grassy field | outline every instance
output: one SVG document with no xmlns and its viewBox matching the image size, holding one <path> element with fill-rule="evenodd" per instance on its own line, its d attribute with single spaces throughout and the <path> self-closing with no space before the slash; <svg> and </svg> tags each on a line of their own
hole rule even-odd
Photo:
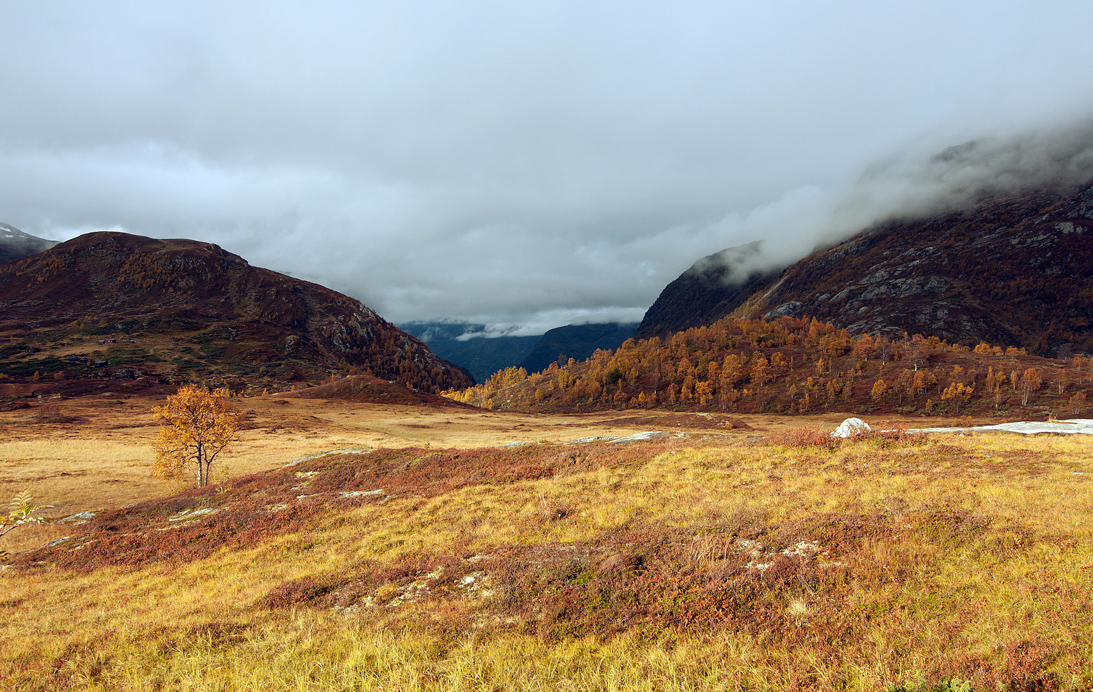
<svg viewBox="0 0 1093 692">
<path fill-rule="evenodd" d="M 880 436 L 827 448 L 803 445 L 794 429 L 807 424 L 830 431 L 842 417 L 647 420 L 618 415 L 550 417 L 254 399 L 243 401 L 250 422 L 219 486 L 175 494 L 140 474 L 154 430 L 147 401 L 65 403 L 70 422 L 42 424 L 27 410 L 0 414 L 0 489 L 11 495 L 28 487 L 56 519 L 87 508 L 98 513 L 86 523 L 55 521 L 5 537 L 9 565 L 0 573 L 4 649 L 0 662 L 0 690 L 274 690 L 1080 690 L 1093 688 L 1093 463 L 1086 438 L 1008 435 Z M 667 431 L 645 441 L 564 443 L 596 436 L 624 437 L 642 429 Z M 286 467 L 286 463 L 317 452 L 347 447 L 373 450 L 324 456 Z"/>
</svg>

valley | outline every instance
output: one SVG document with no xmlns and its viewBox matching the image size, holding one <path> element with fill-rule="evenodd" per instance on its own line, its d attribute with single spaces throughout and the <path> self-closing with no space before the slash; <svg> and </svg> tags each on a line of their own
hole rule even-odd
<svg viewBox="0 0 1093 692">
<path fill-rule="evenodd" d="M 190 3 L 5 3 L 0 124 L 0 692 L 1093 692 L 1093 79 L 1088 52 L 1093 3 L 373 3 Z"/>
<path fill-rule="evenodd" d="M 777 291 L 810 291 L 816 263 L 856 254 L 873 264 L 898 261 L 893 244 L 911 234 L 884 224 L 789 269 L 781 280 L 765 273 L 726 290 L 722 271 L 681 277 L 649 312 L 656 335 L 630 338 L 634 325 L 569 325 L 531 342 L 483 342 L 485 362 L 513 362 L 512 346 L 529 353 L 480 382 L 349 296 L 249 264 L 212 244 L 95 232 L 0 265 L 0 496 L 31 503 L 33 519 L 0 536 L 0 688 L 23 690 L 878 690 L 910 692 L 981 690 L 1087 690 L 1093 687 L 1093 530 L 1093 469 L 1086 435 L 1017 435 L 997 424 L 1085 417 L 1093 394 L 1093 362 L 1084 349 L 1085 280 L 1076 224 L 1062 225 L 1083 197 L 1066 199 L 1019 233 L 1070 253 L 1056 268 L 1078 286 L 1062 320 L 1037 336 L 1026 329 L 936 333 L 925 323 L 884 323 L 865 331 L 797 313 L 800 299 L 769 309 Z M 236 437 L 211 470 L 212 484 L 164 483 L 151 475 L 159 424 L 153 412 L 185 382 L 222 388 L 239 417 Z M 849 264 L 836 282 L 850 286 L 919 286 L 912 276 L 884 283 L 918 264 L 881 266 L 862 280 Z M 998 296 L 1048 285 L 1014 269 Z M 830 433 L 848 417 L 863 417 L 873 430 L 843 439 Z M 1034 301 L 1012 311 L 1029 324 L 1046 308 Z M 971 275 L 952 249 L 938 266 Z M 924 244 L 938 231 L 929 223 L 915 227 Z M 979 220 L 958 214 L 943 222 L 973 227 Z M 975 308 L 971 292 L 942 297 Z M 912 301 L 872 303 L 890 313 Z"/>
<path fill-rule="evenodd" d="M 332 399 L 306 398 L 287 394 L 236 399 L 244 420 L 238 442 L 227 450 L 216 475 L 221 480 L 278 469 L 305 456 L 346 448 L 371 449 L 417 447 L 454 448 L 496 447 L 530 443 L 561 444 L 591 437 L 620 438 L 648 431 L 681 432 L 702 437 L 767 433 L 797 424 L 790 419 L 774 416 L 729 416 L 655 412 L 641 416 L 619 411 L 577 415 L 536 415 L 487 411 L 466 407 L 361 403 Z M 169 496 L 177 490 L 151 476 L 152 443 L 159 429 L 151 409 L 163 402 L 163 397 L 110 393 L 60 400 L 57 411 L 43 419 L 40 403 L 0 413 L 0 498 L 9 498 L 24 490 L 52 507 L 44 515 L 53 520 L 87 511 L 96 512 Z M 41 526 L 29 526 L 0 539 L 0 550 L 24 550 L 56 538 L 65 527 L 48 523 Z M 834 427 L 843 419 L 838 413 L 812 418 L 816 425 Z"/>
</svg>

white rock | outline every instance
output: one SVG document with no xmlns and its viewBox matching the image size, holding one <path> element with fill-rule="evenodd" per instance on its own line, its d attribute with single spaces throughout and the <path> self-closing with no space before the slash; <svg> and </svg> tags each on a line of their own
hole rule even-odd
<svg viewBox="0 0 1093 692">
<path fill-rule="evenodd" d="M 847 438 L 863 434 L 871 431 L 870 426 L 862 420 L 856 417 L 844 420 L 835 430 L 832 434 L 832 437 Z"/>
</svg>

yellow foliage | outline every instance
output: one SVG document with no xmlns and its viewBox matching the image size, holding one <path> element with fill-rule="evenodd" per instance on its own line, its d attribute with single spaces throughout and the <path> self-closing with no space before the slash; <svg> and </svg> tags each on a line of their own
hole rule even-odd
<svg viewBox="0 0 1093 692">
<path fill-rule="evenodd" d="M 10 503 L 11 511 L 6 518 L 0 516 L 0 537 L 19 526 L 28 523 L 41 523 L 42 519 L 31 515 L 35 512 L 52 507 L 34 504 L 28 491 L 24 491 L 12 499 Z"/>
<path fill-rule="evenodd" d="M 974 387 L 955 380 L 942 393 L 941 400 L 950 404 L 958 413 L 968 402 L 974 394 Z"/>
<path fill-rule="evenodd" d="M 889 391 L 889 385 L 884 379 L 878 379 L 874 384 L 871 390 L 871 399 L 875 402 L 880 402 Z"/>
<path fill-rule="evenodd" d="M 1039 390 L 1042 384 L 1042 380 L 1038 370 L 1034 368 L 1027 368 L 1024 372 L 1020 379 L 1021 397 L 1021 402 L 1022 406 L 1027 405 L 1032 396 L 1035 391 Z"/>
<path fill-rule="evenodd" d="M 156 454 L 153 470 L 154 475 L 168 482 L 182 482 L 190 469 L 196 471 L 199 488 L 208 485 L 210 469 L 219 453 L 235 439 L 239 424 L 239 417 L 232 409 L 227 388 L 210 390 L 200 385 L 183 385 L 176 394 L 168 397 L 167 405 L 152 409 L 162 426 L 154 446 Z"/>
</svg>

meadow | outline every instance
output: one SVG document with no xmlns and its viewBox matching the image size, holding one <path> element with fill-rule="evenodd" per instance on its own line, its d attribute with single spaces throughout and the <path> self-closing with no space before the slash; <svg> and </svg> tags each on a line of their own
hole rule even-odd
<svg viewBox="0 0 1093 692">
<path fill-rule="evenodd" d="M 17 690 L 1081 690 L 1093 688 L 1093 484 L 1093 466 L 1086 437 L 890 433 L 828 445 L 809 444 L 844 418 L 611 413 L 579 416 L 538 416 L 424 407 L 382 407 L 313 400 L 244 399 L 247 428 L 225 463 L 220 484 L 179 492 L 148 477 L 152 401 L 99 399 L 64 402 L 65 421 L 42 422 L 29 410 L 0 413 L 0 489 L 10 496 L 29 487 L 36 500 L 53 504 L 42 527 L 22 527 L 2 539 L 9 554 L 0 575 L 3 642 L 0 688 Z M 909 421 L 869 421 L 889 430 Z M 94 517 L 60 521 L 85 510 Z"/>
</svg>

